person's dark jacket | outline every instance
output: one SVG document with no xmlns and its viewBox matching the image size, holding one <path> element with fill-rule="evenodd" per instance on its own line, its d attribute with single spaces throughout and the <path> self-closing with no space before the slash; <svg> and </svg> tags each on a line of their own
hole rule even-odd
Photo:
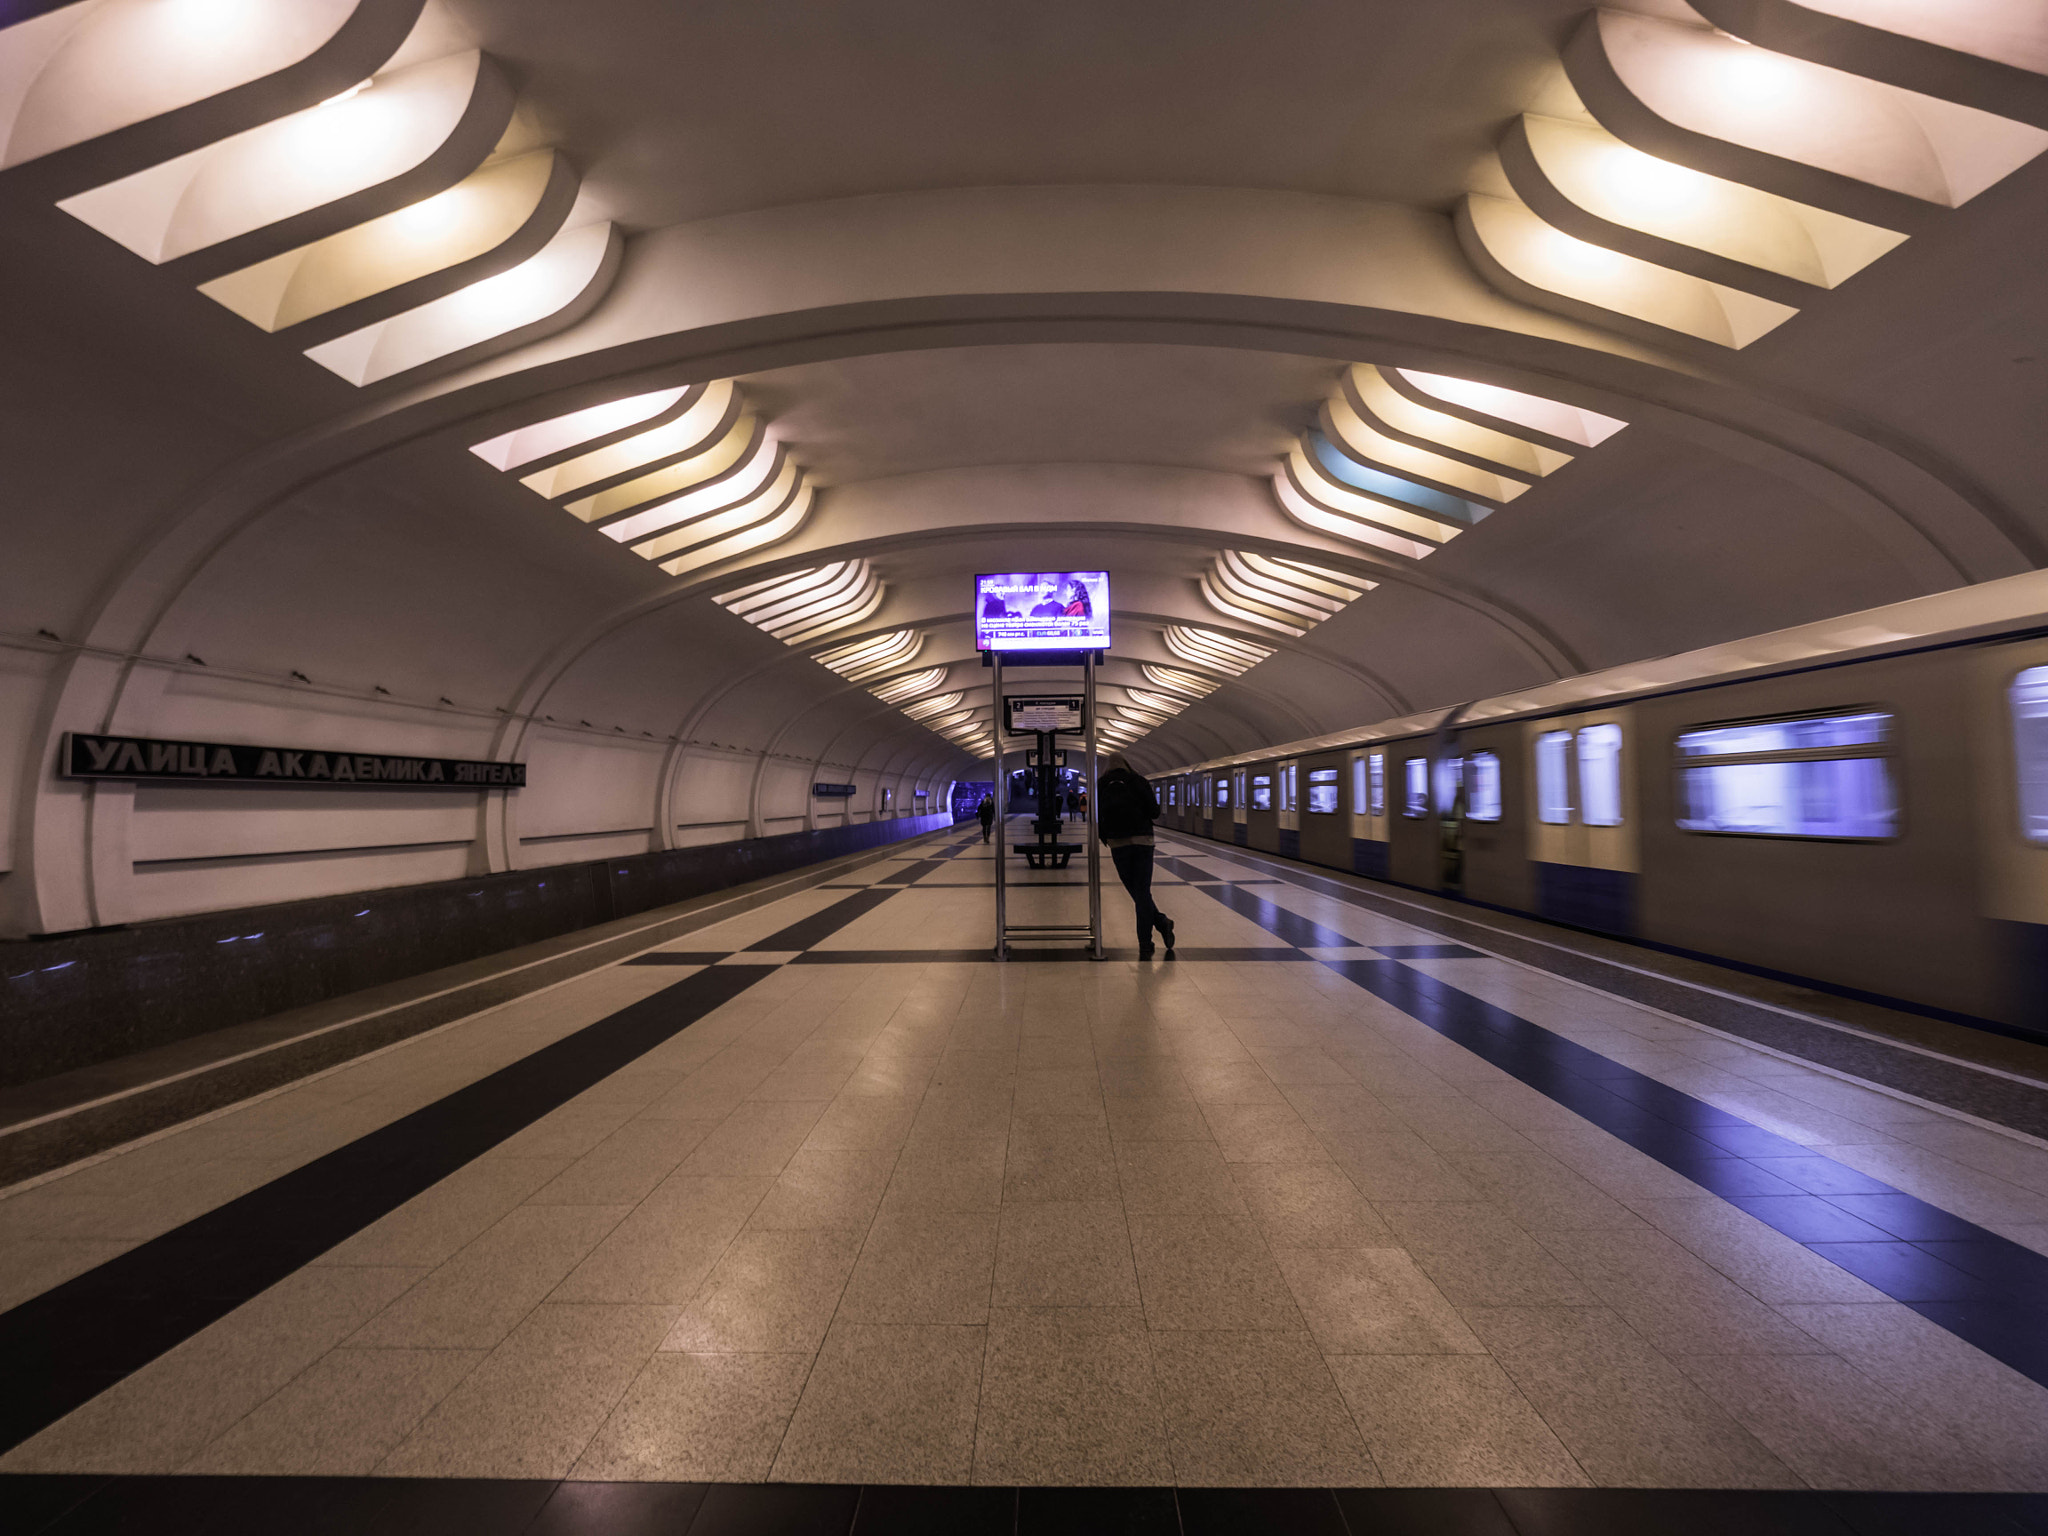
<svg viewBox="0 0 2048 1536">
<path fill-rule="evenodd" d="M 1105 843 L 1112 839 L 1147 835 L 1162 812 L 1155 793 L 1147 780 L 1133 770 L 1118 769 L 1103 775 L 1098 784 L 1098 836 Z"/>
<path fill-rule="evenodd" d="M 985 827 L 992 824 L 995 813 L 995 809 L 992 797 L 987 797 L 978 806 L 976 814 Z"/>
</svg>

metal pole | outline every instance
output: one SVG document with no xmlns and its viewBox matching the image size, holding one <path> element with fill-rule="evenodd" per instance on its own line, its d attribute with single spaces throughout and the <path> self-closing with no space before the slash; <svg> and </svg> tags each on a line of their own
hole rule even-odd
<svg viewBox="0 0 2048 1536">
<path fill-rule="evenodd" d="M 1004 770 L 1003 747 L 1003 666 L 1002 651 L 993 652 L 994 708 L 992 723 L 992 747 L 994 774 L 995 821 L 993 842 L 995 849 L 995 959 L 999 962 L 1007 962 L 1006 897 L 1005 876 L 1007 775 Z"/>
<path fill-rule="evenodd" d="M 1089 901 L 1092 959 L 1104 959 L 1101 891 L 1100 846 L 1096 831 L 1098 814 L 1097 735 L 1095 674 L 1095 658 L 1092 651 L 1084 655 L 1084 707 L 1086 734 L 1088 812 L 1084 832 L 1087 844 Z"/>
</svg>

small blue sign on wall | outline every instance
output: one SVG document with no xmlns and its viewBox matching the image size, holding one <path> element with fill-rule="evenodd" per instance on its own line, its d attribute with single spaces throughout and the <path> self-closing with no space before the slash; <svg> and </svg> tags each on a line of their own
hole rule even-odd
<svg viewBox="0 0 2048 1536">
<path fill-rule="evenodd" d="M 854 796 L 858 786 L 850 784 L 813 783 L 813 794 L 815 798 L 850 798 Z"/>
</svg>

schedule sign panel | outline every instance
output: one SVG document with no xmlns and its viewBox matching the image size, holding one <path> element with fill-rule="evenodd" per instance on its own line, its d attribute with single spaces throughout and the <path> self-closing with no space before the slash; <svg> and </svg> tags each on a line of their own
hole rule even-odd
<svg viewBox="0 0 2048 1536">
<path fill-rule="evenodd" d="M 1009 573 L 977 575 L 975 601 L 977 650 L 1006 652 L 1104 650 L 1110 644 L 1110 610 L 1108 573 L 1100 571 Z"/>
<path fill-rule="evenodd" d="M 1085 729 L 1083 698 L 1077 696 L 1007 697 L 1004 702 L 1005 729 L 1011 735 L 1044 732 L 1080 735 Z"/>
</svg>

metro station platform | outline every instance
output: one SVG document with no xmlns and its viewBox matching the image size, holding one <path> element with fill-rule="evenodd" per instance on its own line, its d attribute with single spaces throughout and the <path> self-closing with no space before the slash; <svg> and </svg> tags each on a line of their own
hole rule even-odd
<svg viewBox="0 0 2048 1536">
<path fill-rule="evenodd" d="M 679 938 L 0 1194 L 0 1353 L 8 1379 L 1 1491 L 10 1531 L 1231 1531 L 1347 1532 L 2044 1531 L 2048 1510 L 2048 1050 L 1886 1030 L 1658 972 L 1565 932 L 1163 835 L 1157 896 L 1180 930 L 1176 960 L 1083 962 L 1075 946 L 991 962 L 991 854 L 973 824 L 827 869 L 788 896 L 727 916 L 714 904 Z M 1086 905 L 1080 872 L 1025 873 L 1018 862 L 1011 910 L 1071 921 Z M 1130 912 L 1112 881 L 1103 902 L 1113 944 Z"/>
</svg>

